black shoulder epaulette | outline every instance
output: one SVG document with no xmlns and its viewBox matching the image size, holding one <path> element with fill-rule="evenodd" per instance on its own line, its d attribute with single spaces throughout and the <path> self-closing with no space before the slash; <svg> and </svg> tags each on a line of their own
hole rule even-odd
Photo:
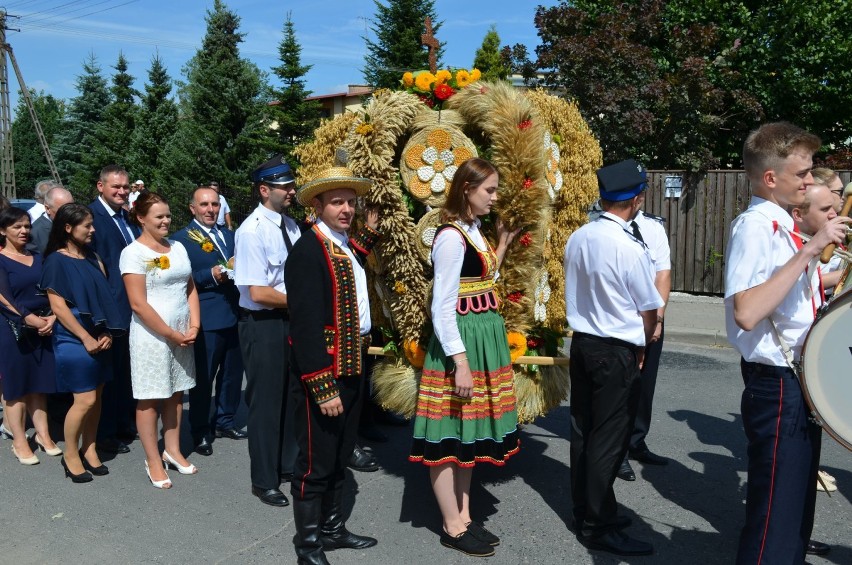
<svg viewBox="0 0 852 565">
<path fill-rule="evenodd" d="M 665 225 L 666 221 L 666 218 L 659 216 L 654 215 L 647 212 L 643 211 L 643 215 L 648 218 L 659 222 L 664 225 Z"/>
</svg>

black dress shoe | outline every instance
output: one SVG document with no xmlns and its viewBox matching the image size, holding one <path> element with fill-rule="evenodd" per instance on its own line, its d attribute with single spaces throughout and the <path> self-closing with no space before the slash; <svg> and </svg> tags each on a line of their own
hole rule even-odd
<svg viewBox="0 0 852 565">
<path fill-rule="evenodd" d="M 471 556 L 482 557 L 490 556 L 494 554 L 494 550 L 492 546 L 478 539 L 467 529 L 464 533 L 457 537 L 454 537 L 442 531 L 440 538 L 440 542 L 443 546 L 454 549 Z"/>
<path fill-rule="evenodd" d="M 114 438 L 108 438 L 96 442 L 96 448 L 106 453 L 121 454 L 129 453 L 130 449 L 126 444 Z"/>
<path fill-rule="evenodd" d="M 655 454 L 647 449 L 642 450 L 630 450 L 629 457 L 634 460 L 639 461 L 645 464 L 658 465 L 668 465 L 668 459 Z"/>
<path fill-rule="evenodd" d="M 651 544 L 634 539 L 630 537 L 620 530 L 615 529 L 607 531 L 599 535 L 593 536 L 578 536 L 578 540 L 589 549 L 603 551 L 623 556 L 632 556 L 649 555 L 653 553 L 653 547 Z"/>
<path fill-rule="evenodd" d="M 340 527 L 335 533 L 321 532 L 320 539 L 324 549 L 331 550 L 340 548 L 361 549 L 372 547 L 377 544 L 377 540 L 371 537 L 357 535 L 350 532 L 344 527 Z"/>
<path fill-rule="evenodd" d="M 247 432 L 242 431 L 235 428 L 228 429 L 216 429 L 215 433 L 215 437 L 218 438 L 226 437 L 235 440 L 240 440 L 249 438 Z"/>
<path fill-rule="evenodd" d="M 252 494 L 256 496 L 264 503 L 272 506 L 281 507 L 289 506 L 289 501 L 281 490 L 276 488 L 266 490 L 253 486 L 252 487 Z"/>
<path fill-rule="evenodd" d="M 807 554 L 821 556 L 826 555 L 830 552 L 831 548 L 829 545 L 818 541 L 810 540 L 807 546 L 806 551 Z"/>
<path fill-rule="evenodd" d="M 196 452 L 204 456 L 210 456 L 213 452 L 212 445 L 208 439 L 204 437 L 196 444 L 195 449 Z"/>
<path fill-rule="evenodd" d="M 627 481 L 635 481 L 636 477 L 635 473 L 628 461 L 625 459 L 622 463 L 617 473 L 617 478 Z"/>
<path fill-rule="evenodd" d="M 626 516 L 616 516 L 615 522 L 613 523 L 613 527 L 620 530 L 629 527 L 632 523 L 632 519 Z M 578 519 L 573 519 L 572 524 L 574 530 L 578 536 L 587 535 L 582 533 L 582 521 L 578 522 Z"/>
<path fill-rule="evenodd" d="M 358 434 L 363 438 L 369 441 L 379 443 L 384 443 L 388 441 L 388 436 L 383 433 L 378 427 L 372 424 L 359 427 Z"/>
<path fill-rule="evenodd" d="M 379 469 L 378 463 L 373 456 L 360 447 L 356 445 L 352 455 L 348 464 L 348 467 L 357 471 L 368 472 L 372 472 Z"/>
</svg>

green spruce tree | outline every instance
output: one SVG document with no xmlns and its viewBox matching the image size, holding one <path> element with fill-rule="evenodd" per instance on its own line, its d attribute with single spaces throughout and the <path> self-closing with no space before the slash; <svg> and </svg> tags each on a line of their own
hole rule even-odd
<svg viewBox="0 0 852 565">
<path fill-rule="evenodd" d="M 178 126 L 178 106 L 171 97 L 172 81 L 160 58 L 157 54 L 152 60 L 144 95 L 141 101 L 136 126 L 132 136 L 128 165 L 134 177 L 142 178 L 148 186 L 156 190 L 165 185 L 168 180 L 160 174 L 162 151 L 173 137 Z"/>
<path fill-rule="evenodd" d="M 301 47 L 296 38 L 294 25 L 289 13 L 284 25 L 284 36 L 279 44 L 279 57 L 282 63 L 271 70 L 282 82 L 281 88 L 272 90 L 273 99 L 276 103 L 270 109 L 270 117 L 274 124 L 270 130 L 273 137 L 272 151 L 283 153 L 289 162 L 293 162 L 292 151 L 297 145 L 310 138 L 314 130 L 319 125 L 321 107 L 318 102 L 305 100 L 312 92 L 306 89 L 304 77 L 312 65 L 301 65 Z"/>
<path fill-rule="evenodd" d="M 116 71 L 112 78 L 112 85 L 110 89 L 111 101 L 104 112 L 102 121 L 97 128 L 95 132 L 96 143 L 90 152 L 84 156 L 84 162 L 88 168 L 99 170 L 107 165 L 118 164 L 128 168 L 128 158 L 132 136 L 135 128 L 138 109 L 135 103 L 135 97 L 139 94 L 133 87 L 134 77 L 128 73 L 128 62 L 120 51 L 116 65 L 112 68 Z"/>
<path fill-rule="evenodd" d="M 189 190 L 198 183 L 216 180 L 221 183 L 232 209 L 246 201 L 249 193 L 249 172 L 268 155 L 268 121 L 265 76 L 254 64 L 240 57 L 239 45 L 244 39 L 239 30 L 240 18 L 220 0 L 216 0 L 206 16 L 207 28 L 201 47 L 183 69 L 187 81 L 179 87 L 180 117 L 176 133 L 168 144 L 161 159 L 160 173 L 170 184 L 161 188 L 177 202 L 184 202 Z"/>
<path fill-rule="evenodd" d="M 484 38 L 481 47 L 476 50 L 473 66 L 481 71 L 481 75 L 482 80 L 495 81 L 506 80 L 509 75 L 509 69 L 505 66 L 500 50 L 500 39 L 496 29 L 496 25 L 492 24 Z"/>
<path fill-rule="evenodd" d="M 377 88 L 395 88 L 399 87 L 402 74 L 407 71 L 429 69 L 428 52 L 421 42 L 421 36 L 425 31 L 425 17 L 431 17 L 433 33 L 437 34 L 441 26 L 437 19 L 434 7 L 434 0 L 387 0 L 387 5 L 375 0 L 376 13 L 371 30 L 375 35 L 375 41 L 365 36 L 368 53 L 365 58 L 366 65 L 362 72 L 366 83 Z M 438 49 L 437 58 L 439 67 L 443 48 Z"/>
<path fill-rule="evenodd" d="M 104 112 L 110 101 L 110 94 L 94 54 L 83 63 L 83 74 L 78 76 L 76 86 L 79 95 L 71 100 L 61 131 L 57 136 L 55 147 L 55 160 L 61 178 L 67 187 L 74 195 L 76 200 L 87 201 L 97 192 L 95 187 L 100 169 L 87 164 L 88 156 L 93 153 L 97 142 L 95 133 L 103 119 Z"/>
<path fill-rule="evenodd" d="M 16 185 L 19 197 L 30 197 L 37 182 L 52 177 L 23 95 L 21 94 L 18 99 L 11 133 L 13 142 Z M 54 141 L 61 128 L 65 112 L 65 105 L 63 101 L 43 92 L 36 92 L 31 89 L 30 93 L 35 111 L 49 147 L 53 146 Z"/>
</svg>

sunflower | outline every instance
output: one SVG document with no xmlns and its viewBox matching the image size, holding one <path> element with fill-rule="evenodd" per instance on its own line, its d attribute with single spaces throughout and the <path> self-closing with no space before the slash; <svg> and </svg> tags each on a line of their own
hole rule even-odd
<svg viewBox="0 0 852 565">
<path fill-rule="evenodd" d="M 415 79 L 415 87 L 419 90 L 423 92 L 430 92 L 431 90 L 432 84 L 436 82 L 436 77 L 432 73 L 424 71 L 418 74 Z"/>
<path fill-rule="evenodd" d="M 446 69 L 442 69 L 437 71 L 435 75 L 437 84 L 444 84 L 448 82 L 448 81 L 452 79 L 452 73 Z"/>
<path fill-rule="evenodd" d="M 507 339 L 509 346 L 511 360 L 513 363 L 520 357 L 526 353 L 527 349 L 527 338 L 522 334 L 518 332 L 508 332 Z"/>
<path fill-rule="evenodd" d="M 411 87 L 414 83 L 414 77 L 412 73 L 410 72 L 405 72 L 403 75 L 402 79 L 402 83 L 406 88 Z"/>
<path fill-rule="evenodd" d="M 202 250 L 206 253 L 210 253 L 214 251 L 214 246 L 212 242 L 208 240 L 208 241 L 203 242 L 201 245 Z"/>
<path fill-rule="evenodd" d="M 481 72 L 479 69 L 475 68 L 471 70 L 470 77 L 472 82 L 478 81 L 481 77 Z"/>
<path fill-rule="evenodd" d="M 405 340 L 403 349 L 406 357 L 409 362 L 414 368 L 419 369 L 423 367 L 426 355 L 426 351 L 420 346 L 419 342 L 410 340 Z"/>
<path fill-rule="evenodd" d="M 456 74 L 456 81 L 460 89 L 465 87 L 472 82 L 472 78 L 469 72 L 463 69 L 459 69 Z"/>
</svg>

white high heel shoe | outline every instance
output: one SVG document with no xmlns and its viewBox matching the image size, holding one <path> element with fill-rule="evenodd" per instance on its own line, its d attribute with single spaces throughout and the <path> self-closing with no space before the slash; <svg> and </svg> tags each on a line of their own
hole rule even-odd
<svg viewBox="0 0 852 565">
<path fill-rule="evenodd" d="M 195 474 L 199 471 L 193 463 L 188 466 L 183 466 L 178 463 L 168 452 L 164 450 L 163 453 L 163 462 L 167 467 L 171 467 L 176 470 L 183 475 L 190 475 Z"/>
<path fill-rule="evenodd" d="M 156 481 L 152 479 L 149 466 L 147 460 L 145 460 L 146 473 L 150 481 L 154 487 L 161 489 L 168 489 L 172 487 L 172 484 L 167 474 L 167 476 L 165 480 Z"/>
</svg>

